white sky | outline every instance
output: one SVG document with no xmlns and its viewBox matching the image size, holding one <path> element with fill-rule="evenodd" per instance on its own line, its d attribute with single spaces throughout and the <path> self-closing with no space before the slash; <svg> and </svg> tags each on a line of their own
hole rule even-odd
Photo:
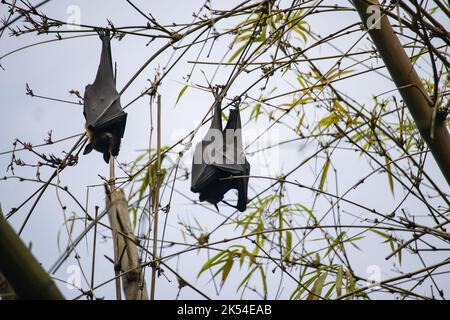
<svg viewBox="0 0 450 320">
<path fill-rule="evenodd" d="M 15 137 L 34 144 L 42 143 L 50 129 L 54 140 L 82 132 L 84 123 L 81 106 L 34 98 L 24 95 L 27 82 L 36 94 L 75 101 L 69 90 L 77 90 L 83 95 L 85 86 L 93 81 L 97 69 L 101 44 L 96 35 L 40 45 L 20 51 L 0 60 L 5 70 L 0 70 L 0 152 L 10 150 Z M 189 88 L 177 106 L 175 101 L 184 84 L 183 78 L 193 67 L 186 62 L 195 59 L 199 49 L 195 49 L 183 58 L 164 81 L 160 91 L 163 101 L 163 145 L 172 145 L 180 135 L 194 129 L 211 105 L 212 98 L 209 94 Z M 35 210 L 23 234 L 24 241 L 31 242 L 33 252 L 47 269 L 59 256 L 57 240 L 64 246 L 67 240 L 62 210 L 56 203 L 55 189 L 49 189 Z M 50 17 L 66 21 L 71 15 L 66 11 L 74 5 L 79 7 L 83 24 L 106 26 L 108 17 L 116 26 L 129 25 L 142 25 L 147 22 L 123 0 L 71 1 L 51 1 L 41 9 Z M 118 91 L 151 55 L 166 41 L 158 40 L 147 46 L 148 39 L 127 35 L 122 41 L 112 40 L 112 59 L 118 63 Z M 119 162 L 132 161 L 148 144 L 149 102 L 146 96 L 127 109 L 128 122 L 119 157 Z M 107 176 L 109 171 L 100 154 L 95 152 L 82 157 L 75 168 L 67 168 L 61 175 L 62 185 L 68 185 L 73 194 L 84 203 L 86 196 L 86 186 L 102 183 L 98 175 Z M 179 219 L 193 223 L 195 217 L 210 231 L 222 221 L 222 217 L 175 194 L 168 222 L 166 239 L 183 242 L 178 223 Z M 273 161 L 269 165 L 249 159 L 252 165 L 252 174 L 276 176 L 287 171 L 314 151 L 314 146 L 297 143 L 282 147 L 269 157 Z M 162 24 L 192 21 L 192 12 L 198 9 L 203 1 L 145 1 L 133 1 L 146 12 L 150 12 Z M 396 206 L 402 195 L 394 199 L 387 187 L 386 176 L 379 173 L 364 185 L 352 192 L 350 198 L 387 213 Z M 359 273 L 366 276 L 367 267 L 374 264 L 380 266 L 383 277 L 393 274 L 391 264 L 383 261 L 389 251 L 379 237 L 367 237 L 361 251 L 351 250 L 351 256 Z M 394 85 L 382 76 L 371 73 L 336 85 L 340 89 L 350 94 L 361 103 L 369 102 L 372 95 L 392 90 Z M 217 297 L 206 273 L 197 280 L 196 276 L 206 258 L 204 254 L 194 252 L 184 255 L 178 260 L 169 260 L 170 265 L 212 297 Z M 333 160 L 339 171 L 341 190 L 346 190 L 367 173 L 367 163 L 353 153 L 336 153 Z M 10 180 L 0 183 L 0 202 L 5 212 L 18 205 L 37 188 L 37 184 Z M 326 35 L 359 20 L 357 14 L 331 12 L 309 21 L 314 32 Z M 151 63 L 120 99 L 123 107 L 149 85 L 148 79 L 154 79 L 156 67 L 164 67 L 170 57 L 169 53 L 165 53 Z M 29 35 L 12 38 L 7 30 L 0 40 L 0 57 L 17 48 L 54 37 Z M 100 241 L 97 258 L 96 284 L 113 277 L 113 267 L 102 255 L 112 256 L 112 244 Z M 176 279 L 167 271 L 169 282 L 162 276 L 158 283 L 158 298 L 173 299 L 177 293 Z M 245 274 L 234 272 L 220 294 L 220 299 L 237 298 L 236 287 Z M 90 264 L 92 252 L 92 236 L 78 246 L 81 261 L 90 279 Z M 215 44 L 209 61 L 220 61 L 231 39 L 227 37 Z M 245 125 L 247 143 L 268 124 L 264 118 L 257 123 L 251 122 Z M 95 205 L 104 206 L 103 188 L 93 188 L 89 194 L 89 207 L 92 213 Z M 318 168 L 306 167 L 292 177 L 306 183 L 311 182 Z M 62 150 L 68 151 L 75 139 L 64 143 L 39 149 L 60 156 Z M 232 98 L 255 78 L 246 75 L 232 87 L 228 96 Z M 230 225 L 214 235 L 211 241 L 238 235 L 240 231 Z M 10 220 L 16 228 L 20 226 L 30 207 L 29 203 Z M 12 175 L 7 170 L 11 154 L 0 155 L 0 175 Z M 432 160 L 429 165 L 430 173 L 442 187 L 447 185 Z M 357 37 L 353 35 L 333 43 L 346 51 Z M 97 296 L 115 297 L 112 283 L 97 290 Z M 67 280 L 67 268 L 76 263 L 72 256 L 55 276 Z M 290 197 L 304 197 L 305 204 L 311 204 L 313 199 L 300 189 L 293 189 Z M 176 187 L 194 200 L 198 196 L 189 192 L 189 181 L 177 183 Z M 217 75 L 215 83 L 224 83 L 232 69 L 223 68 Z M 289 132 L 279 125 L 272 133 L 274 139 L 283 139 Z M 16 167 L 17 176 L 34 178 L 34 170 Z M 213 8 L 231 8 L 236 1 L 213 1 Z M 179 298 L 198 299 L 198 294 L 187 288 L 182 290 Z M 326 46 L 321 46 L 311 54 L 318 56 L 337 52 Z M 412 200 L 407 204 L 414 214 L 421 214 L 423 207 Z M 201 72 L 197 69 L 192 78 L 193 82 L 205 85 Z M 272 299 L 279 283 L 273 276 L 269 285 Z M 276 83 L 271 82 L 269 87 L 288 88 L 287 78 Z M 61 285 L 64 294 L 69 298 L 78 295 L 77 290 L 69 290 Z M 251 180 L 252 186 L 259 191 L 268 183 Z M 218 30 L 233 26 L 237 20 L 233 19 L 219 25 Z M 294 287 L 290 282 L 281 297 L 288 298 Z M 79 210 L 67 197 L 63 196 L 70 210 Z M 416 261 L 406 259 L 404 266 L 416 267 Z M 20 152 L 20 157 L 29 160 L 33 158 L 28 152 Z M 220 212 L 225 215 L 233 213 L 232 209 L 223 207 Z M 51 171 L 43 170 L 41 179 L 47 179 Z M 5 6 L 0 6 L 0 17 L 6 17 Z M 436 255 L 428 261 L 440 261 L 442 255 Z M 363 41 L 358 47 L 369 48 L 369 42 Z M 209 76 L 214 68 L 202 66 Z M 243 122 L 247 122 L 249 112 L 243 112 Z M 77 224 L 75 235 L 81 230 L 82 224 Z M 188 155 L 184 164 L 190 167 L 190 159 Z M 259 298 L 248 292 L 247 298 Z M 331 65 L 322 63 L 323 71 Z M 107 237 L 110 231 L 100 228 Z M 161 203 L 167 203 L 167 192 Z M 258 91 L 254 90 L 252 96 L 257 97 Z"/>
</svg>

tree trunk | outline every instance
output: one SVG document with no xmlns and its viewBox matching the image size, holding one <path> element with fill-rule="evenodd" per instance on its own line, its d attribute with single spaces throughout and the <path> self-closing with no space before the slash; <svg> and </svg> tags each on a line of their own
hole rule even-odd
<svg viewBox="0 0 450 320">
<path fill-rule="evenodd" d="M 17 298 L 15 293 L 13 289 L 1 272 L 0 275 L 0 300 L 16 300 Z"/>
<path fill-rule="evenodd" d="M 19 299 L 40 300 L 64 300 L 63 296 L 47 273 L 42 267 L 6 220 L 0 207 L 0 271 L 14 290 Z"/>
<path fill-rule="evenodd" d="M 433 118 L 434 106 L 412 64 L 394 31 L 386 15 L 381 14 L 379 24 L 380 28 L 369 28 L 369 33 L 390 74 L 413 118 L 422 137 L 427 144 L 435 160 L 448 183 L 450 184 L 450 136 L 444 120 L 439 117 Z M 369 20 L 373 12 L 370 7 L 380 9 L 378 0 L 353 0 L 354 5 L 366 27 Z M 434 130 L 432 124 L 434 120 Z"/>
</svg>

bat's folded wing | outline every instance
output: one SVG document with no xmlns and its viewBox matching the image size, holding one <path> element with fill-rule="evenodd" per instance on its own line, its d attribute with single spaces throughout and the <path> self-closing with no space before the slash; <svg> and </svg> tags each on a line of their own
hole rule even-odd
<svg viewBox="0 0 450 320">
<path fill-rule="evenodd" d="M 211 183 L 217 180 L 218 169 L 210 163 L 209 159 L 205 159 L 204 151 L 208 143 L 204 141 L 197 143 L 194 153 L 192 168 L 191 191 L 196 192 L 200 192 Z"/>
<path fill-rule="evenodd" d="M 217 168 L 235 176 L 240 175 L 244 175 L 247 169 L 248 162 L 247 161 L 243 149 L 241 122 L 238 108 L 230 110 L 228 122 L 223 133 L 223 143 L 224 147 L 217 150 L 220 153 L 222 153 L 220 162 L 214 164 Z"/>
<path fill-rule="evenodd" d="M 237 209 L 242 212 L 246 210 L 246 207 L 248 199 L 247 192 L 248 194 L 248 185 L 250 170 L 250 165 L 247 161 L 245 165 L 245 170 L 242 178 L 237 178 L 236 184 L 236 188 L 238 191 L 238 196 Z"/>
<path fill-rule="evenodd" d="M 86 119 L 87 125 L 91 127 L 94 131 L 99 131 L 114 124 L 114 128 L 117 130 L 117 134 L 122 138 L 126 122 L 126 114 L 123 110 L 120 103 L 120 96 L 116 89 L 112 66 L 111 49 L 109 33 L 100 35 L 102 46 L 100 62 L 95 80 L 93 84 L 86 86 L 84 98 L 84 112 Z"/>
<path fill-rule="evenodd" d="M 120 98 L 115 88 L 108 87 L 102 84 L 99 85 L 95 83 L 86 87 L 84 98 L 84 111 L 86 118 L 87 125 L 91 127 L 95 131 L 104 129 L 113 125 L 117 129 L 119 137 L 123 137 L 126 122 L 127 114 L 121 109 Z"/>
</svg>

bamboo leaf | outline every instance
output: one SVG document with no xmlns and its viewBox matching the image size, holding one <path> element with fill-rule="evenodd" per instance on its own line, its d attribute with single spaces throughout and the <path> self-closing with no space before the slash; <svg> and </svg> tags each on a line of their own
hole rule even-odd
<svg viewBox="0 0 450 320">
<path fill-rule="evenodd" d="M 329 157 L 327 160 L 324 166 L 320 182 L 319 186 L 319 190 L 321 190 L 322 192 L 325 183 L 328 172 L 329 167 L 331 162 Z"/>
<path fill-rule="evenodd" d="M 234 61 L 239 54 L 243 52 L 242 51 L 246 48 L 246 45 L 241 46 L 238 50 L 235 51 L 235 52 L 231 57 L 228 62 L 230 62 Z"/>
<path fill-rule="evenodd" d="M 248 283 L 249 280 L 252 275 L 252 274 L 259 268 L 255 266 L 255 267 L 252 268 L 252 269 L 244 278 L 240 283 L 236 291 L 237 292 L 239 291 L 242 286 L 246 283 Z"/>
<path fill-rule="evenodd" d="M 347 294 L 354 291 L 355 289 L 355 282 L 353 277 L 350 271 L 348 269 L 346 272 L 347 281 L 346 288 L 346 292 Z M 348 299 L 352 299 L 354 295 L 352 295 L 347 298 Z"/>
<path fill-rule="evenodd" d="M 234 263 L 233 253 L 231 253 L 228 255 L 228 259 L 227 259 L 223 268 L 222 279 L 221 284 L 222 282 L 222 286 L 223 285 L 227 278 L 231 270 Z"/>
<path fill-rule="evenodd" d="M 333 249 L 333 248 L 337 246 L 342 240 L 346 233 L 345 232 L 341 232 L 336 238 L 333 242 L 329 247 L 327 251 L 324 256 L 325 258 Z"/>
<path fill-rule="evenodd" d="M 343 269 L 341 264 L 338 269 L 338 271 L 335 284 L 336 292 L 337 297 L 340 297 L 342 294 L 342 271 Z"/>
<path fill-rule="evenodd" d="M 379 235 L 389 241 L 390 240 L 392 240 L 392 236 L 388 234 L 382 232 L 378 230 L 372 229 L 369 230 L 373 232 L 374 232 L 374 233 Z"/>
<path fill-rule="evenodd" d="M 324 282 L 325 282 L 327 276 L 327 272 L 326 272 L 321 275 L 318 278 L 314 284 L 314 285 L 311 291 L 308 295 L 307 300 L 319 300 L 322 290 L 324 286 Z"/>
<path fill-rule="evenodd" d="M 224 250 L 213 257 L 206 262 L 203 266 L 199 272 L 197 276 L 198 277 L 206 270 L 219 263 L 224 261 L 218 260 L 228 253 L 227 250 Z"/>
<path fill-rule="evenodd" d="M 188 85 L 185 85 L 179 93 L 176 101 L 175 105 L 177 105 L 179 101 L 187 89 L 188 87 Z"/>
<path fill-rule="evenodd" d="M 387 171 L 388 179 L 391 192 L 394 196 L 394 186 L 393 177 L 391 169 L 390 158 L 388 154 L 386 154 L 385 158 L 385 162 Z"/>
<path fill-rule="evenodd" d="M 341 120 L 339 116 L 338 115 L 333 113 L 320 120 L 318 124 L 319 127 L 328 127 L 333 124 L 336 123 L 337 123 Z"/>
<path fill-rule="evenodd" d="M 268 296 L 267 295 L 267 285 L 266 278 L 264 270 L 262 266 L 259 266 L 261 277 L 264 293 L 264 297 Z"/>
<path fill-rule="evenodd" d="M 286 234 L 285 254 L 285 260 L 287 261 L 291 260 L 289 258 L 290 252 L 292 248 L 292 233 L 289 231 L 287 231 Z"/>
</svg>

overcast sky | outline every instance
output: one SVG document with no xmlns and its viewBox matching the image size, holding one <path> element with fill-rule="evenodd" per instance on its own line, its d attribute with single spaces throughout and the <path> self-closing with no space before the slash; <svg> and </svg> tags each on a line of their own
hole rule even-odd
<svg viewBox="0 0 450 320">
<path fill-rule="evenodd" d="M 77 102 L 69 90 L 78 90 L 83 96 L 85 86 L 94 80 L 99 60 L 101 43 L 96 35 L 83 37 L 33 46 L 0 59 L 4 71 L 0 69 L 0 152 L 11 150 L 15 138 L 34 144 L 43 143 L 50 129 L 55 140 L 83 132 L 84 120 L 81 106 L 26 96 L 26 83 L 38 95 Z M 162 123 L 162 145 L 172 145 L 177 139 L 197 126 L 211 105 L 213 97 L 207 93 L 189 88 L 175 107 L 176 97 L 185 84 L 183 79 L 193 66 L 188 61 L 195 60 L 199 50 L 191 50 L 164 80 L 160 90 L 163 102 Z M 57 202 L 55 189 L 50 188 L 39 203 L 23 233 L 23 240 L 32 243 L 32 250 L 47 270 L 54 262 L 67 242 L 63 213 Z M 71 1 L 61 0 L 51 2 L 41 8 L 48 16 L 66 21 L 79 11 L 82 24 L 107 26 L 107 18 L 117 26 L 146 25 L 146 20 L 122 0 Z M 156 40 L 147 46 L 148 38 L 126 35 L 122 41 L 112 40 L 112 55 L 118 66 L 117 85 L 119 91 L 141 66 L 166 40 Z M 146 96 L 127 108 L 128 122 L 118 162 L 131 162 L 148 146 L 149 130 L 149 100 Z M 78 166 L 65 170 L 61 175 L 61 184 L 69 186 L 70 191 L 85 205 L 88 186 L 102 184 L 101 176 L 108 176 L 109 169 L 98 152 L 81 157 Z M 253 174 L 275 176 L 285 173 L 316 150 L 314 144 L 308 145 L 298 142 L 283 146 L 259 158 L 249 157 Z M 168 221 L 166 239 L 183 242 L 178 221 L 194 222 L 196 218 L 211 232 L 224 218 L 209 207 L 197 205 L 175 192 Z M 192 12 L 198 10 L 204 1 L 194 0 L 135 1 L 135 5 L 150 13 L 162 24 L 193 21 Z M 361 103 L 370 102 L 373 95 L 393 90 L 393 85 L 386 77 L 386 70 L 381 70 L 382 75 L 372 73 L 337 84 L 339 88 Z M 350 197 L 382 212 L 392 210 L 401 198 L 394 198 L 388 189 L 385 174 L 372 177 L 370 182 L 353 191 Z M 360 251 L 351 252 L 358 273 L 367 275 L 369 265 L 380 266 L 384 278 L 393 274 L 391 264 L 383 262 L 389 247 L 380 245 L 380 238 L 368 237 Z M 192 252 L 167 262 L 212 297 L 217 297 L 207 274 L 197 279 L 197 274 L 207 257 L 204 253 Z M 367 164 L 353 153 L 336 153 L 334 161 L 339 168 L 341 190 L 346 190 L 367 173 Z M 5 212 L 17 206 L 37 189 L 38 184 L 10 179 L 0 182 L 0 202 Z M 325 36 L 360 19 L 355 13 L 341 13 L 331 12 L 310 20 L 311 30 Z M 122 106 L 126 105 L 150 85 L 148 79 L 153 79 L 157 68 L 163 68 L 171 57 L 168 51 L 152 62 L 121 97 Z M 16 49 L 45 40 L 54 39 L 56 35 L 10 37 L 8 30 L 0 39 L 0 57 Z M 111 242 L 100 239 L 97 257 L 96 284 L 113 277 L 113 267 L 102 255 L 113 256 Z M 162 276 L 158 282 L 157 298 L 174 299 L 177 293 L 176 279 L 167 271 L 167 279 Z M 249 112 L 244 112 L 242 116 L 245 127 L 244 144 L 252 140 L 268 126 L 266 119 L 248 123 Z M 92 250 L 91 235 L 77 247 L 82 263 L 89 279 Z M 236 298 L 236 284 L 241 281 L 243 274 L 235 272 L 220 293 L 220 298 Z M 289 132 L 282 126 L 278 126 L 249 150 L 282 139 Z M 104 207 L 103 187 L 90 188 L 88 208 L 92 213 L 95 206 Z M 77 138 L 73 138 L 54 146 L 45 146 L 38 150 L 63 157 L 62 150 L 68 151 Z M 211 53 L 210 61 L 220 61 L 232 38 L 228 37 L 216 43 Z M 307 183 L 312 182 L 317 168 L 308 167 L 299 171 L 291 178 Z M 67 280 L 71 269 L 76 262 L 72 255 L 54 277 Z M 201 69 L 209 76 L 215 71 L 213 67 L 203 66 L 195 71 L 192 81 L 206 86 Z M 30 207 L 30 202 L 9 220 L 15 228 L 20 227 Z M 12 176 L 7 168 L 11 160 L 11 153 L 0 154 L 0 176 Z M 232 98 L 255 77 L 245 76 L 231 88 L 228 98 Z M 241 233 L 232 226 L 227 226 L 214 235 L 213 241 Z M 357 35 L 351 35 L 333 43 L 345 52 L 351 46 Z M 435 180 L 445 189 L 446 183 L 431 160 L 427 166 Z M 176 183 L 176 189 L 194 200 L 198 196 L 189 192 L 189 181 Z M 115 298 L 112 283 L 99 289 L 96 293 L 100 297 Z M 35 169 L 16 167 L 16 176 L 35 178 Z M 60 195 L 68 208 L 67 215 L 74 211 L 81 217 L 82 213 L 66 195 Z M 313 198 L 300 190 L 294 190 L 289 196 L 304 199 L 306 204 L 312 204 Z M 215 83 L 224 83 L 232 70 L 224 68 L 215 76 Z M 267 186 L 267 182 L 251 180 L 250 195 Z M 423 205 L 411 199 L 407 205 L 417 216 L 422 213 Z M 321 46 L 313 51 L 314 56 L 337 53 L 333 48 Z M 216 1 L 211 2 L 215 8 L 230 9 L 235 1 Z M 183 289 L 179 298 L 198 299 L 198 294 L 189 289 Z M 218 24 L 217 29 L 223 30 L 234 25 L 238 20 L 234 19 Z M 74 297 L 80 292 L 67 289 L 63 284 L 59 284 L 67 298 Z M 278 83 L 270 83 L 272 87 L 290 88 L 287 79 L 280 79 Z M 25 160 L 36 159 L 30 152 L 24 151 L 16 154 Z M 292 284 L 286 286 L 282 298 L 288 298 L 293 288 Z M 231 208 L 221 207 L 221 214 L 226 216 L 234 212 Z M 184 157 L 182 167 L 190 167 L 190 155 Z M 77 223 L 74 234 L 78 234 L 83 229 L 83 223 Z M 42 179 L 46 180 L 52 171 L 42 170 Z M 278 280 L 269 283 L 272 292 L 276 291 Z M 3 4 L 0 8 L 0 17 L 6 17 L 6 10 Z M 370 44 L 364 39 L 358 46 L 367 49 Z M 167 204 L 168 196 L 168 191 L 163 196 L 162 205 Z M 407 261 L 405 265 L 416 266 L 416 260 Z M 356 218 L 345 216 L 347 222 L 354 223 Z M 100 227 L 102 234 L 109 236 L 109 230 Z M 329 65 L 324 61 L 321 65 L 325 71 Z M 259 298 L 248 292 L 247 298 Z M 440 261 L 441 255 L 429 260 Z M 257 98 L 258 89 L 251 93 Z"/>
</svg>

